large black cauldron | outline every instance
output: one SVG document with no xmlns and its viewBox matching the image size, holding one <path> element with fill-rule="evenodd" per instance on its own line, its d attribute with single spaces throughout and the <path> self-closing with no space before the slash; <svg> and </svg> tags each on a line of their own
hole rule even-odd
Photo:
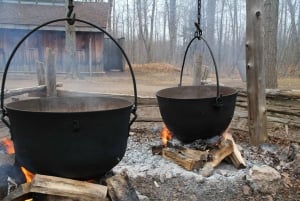
<svg viewBox="0 0 300 201">
<path fill-rule="evenodd" d="M 229 125 L 232 119 L 234 111 L 237 92 L 235 89 L 223 86 L 219 86 L 219 81 L 216 63 L 210 48 L 205 40 L 200 36 L 195 36 L 190 42 L 186 50 L 181 71 L 180 82 L 179 87 L 168 88 L 160 90 L 156 94 L 161 115 L 167 127 L 177 139 L 185 143 L 189 143 L 198 139 L 207 139 L 222 134 Z M 189 48 L 191 44 L 196 39 L 203 40 L 207 46 L 214 62 L 216 75 L 217 85 L 213 86 L 181 86 L 184 63 Z"/>
<path fill-rule="evenodd" d="M 17 45 L 10 56 L 6 65 L 3 75 L 1 90 L 1 97 L 2 121 L 10 128 L 12 139 L 14 143 L 16 161 L 30 171 L 36 173 L 85 180 L 102 176 L 118 164 L 124 155 L 126 150 L 130 126 L 136 118 L 137 100 L 137 96 L 136 85 L 133 70 L 126 54 L 116 41 L 104 30 L 97 26 L 85 21 L 73 18 L 62 18 L 45 23 L 34 29 L 23 38 Z M 71 97 L 39 98 L 26 100 L 22 100 L 10 103 L 4 106 L 4 93 L 6 77 L 10 63 L 15 53 L 22 43 L 34 32 L 44 26 L 59 21 L 79 21 L 90 25 L 103 32 L 111 38 L 120 49 L 128 63 L 133 82 L 135 99 L 133 103 L 122 99 L 111 97 Z M 133 118 L 129 119 L 131 114 L 133 114 Z"/>
<path fill-rule="evenodd" d="M 127 145 L 130 116 L 132 105 L 129 101 L 115 98 L 105 97 L 56 97 L 54 98 L 42 98 L 19 101 L 7 104 L 6 107 L 11 126 L 10 130 L 12 135 L 16 154 L 16 160 L 30 171 L 34 173 L 80 179 L 87 179 L 100 177 L 121 161 L 124 155 Z"/>
</svg>

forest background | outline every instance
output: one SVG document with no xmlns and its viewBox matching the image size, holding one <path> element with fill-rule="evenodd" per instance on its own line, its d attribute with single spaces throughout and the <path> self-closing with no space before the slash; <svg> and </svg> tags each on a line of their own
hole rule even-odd
<svg viewBox="0 0 300 201">
<path fill-rule="evenodd" d="M 108 31 L 112 33 L 115 37 L 125 37 L 125 48 L 132 63 L 157 63 L 166 62 L 180 67 L 187 44 L 194 36 L 196 29 L 194 23 L 197 22 L 198 1 L 193 0 L 108 0 L 111 6 L 111 18 L 108 23 Z M 230 75 L 239 68 L 245 68 L 246 0 L 201 0 L 201 28 L 203 32 L 203 36 L 211 47 L 215 56 L 220 72 Z M 265 38 L 264 47 L 266 75 L 272 77 L 294 76 L 300 77 L 300 1 L 296 0 L 265 0 L 264 7 L 264 22 Z M 192 44 L 187 61 L 193 61 L 193 56 L 198 51 L 203 57 L 203 64 L 211 65 L 211 59 L 205 46 L 201 42 Z"/>
</svg>

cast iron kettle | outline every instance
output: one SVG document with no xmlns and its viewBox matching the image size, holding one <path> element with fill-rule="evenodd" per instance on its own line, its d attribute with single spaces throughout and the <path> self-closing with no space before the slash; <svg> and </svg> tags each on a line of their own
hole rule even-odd
<svg viewBox="0 0 300 201">
<path fill-rule="evenodd" d="M 15 150 L 15 159 L 19 165 L 24 167 L 34 174 L 38 173 L 42 174 L 82 180 L 101 177 L 121 161 L 126 151 L 130 127 L 137 117 L 136 113 L 137 105 L 137 94 L 135 77 L 129 60 L 124 51 L 114 38 L 101 28 L 89 22 L 71 17 L 72 7 L 71 3 L 71 11 L 66 18 L 57 19 L 45 23 L 37 27 L 27 34 L 16 46 L 12 52 L 6 64 L 2 79 L 1 94 L 1 109 L 2 115 L 1 119 L 10 130 Z M 80 22 L 92 26 L 107 35 L 120 49 L 128 64 L 133 82 L 134 92 L 134 103 L 118 98 L 106 96 L 92 97 L 71 97 L 37 98 L 12 102 L 4 105 L 4 92 L 7 73 L 12 59 L 17 50 L 20 46 L 32 33 L 49 24 L 60 21 L 66 21 L 70 23 Z"/>
<path fill-rule="evenodd" d="M 163 89 L 157 92 L 156 95 L 158 102 L 160 113 L 166 126 L 178 140 L 184 143 L 190 143 L 198 139 L 207 139 L 222 134 L 229 125 L 233 117 L 237 93 L 237 90 L 229 87 L 219 86 L 219 79 L 217 66 L 211 49 L 206 41 L 202 36 L 202 31 L 200 28 L 200 16 L 201 2 L 199 1 L 198 12 L 198 23 L 195 23 L 197 29 L 194 37 L 189 43 L 186 49 L 181 70 L 179 86 L 170 88 Z M 182 76 L 187 53 L 190 46 L 195 39 L 202 40 L 207 47 L 213 60 L 216 76 L 216 85 L 192 86 L 182 86 Z"/>
</svg>

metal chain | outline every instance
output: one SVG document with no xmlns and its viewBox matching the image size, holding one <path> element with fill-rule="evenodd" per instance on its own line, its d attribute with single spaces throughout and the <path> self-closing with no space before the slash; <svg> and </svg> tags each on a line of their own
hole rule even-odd
<svg viewBox="0 0 300 201">
<path fill-rule="evenodd" d="M 198 0 L 198 7 L 197 20 L 199 21 L 195 22 L 196 29 L 195 36 L 195 37 L 199 39 L 197 40 L 200 40 L 202 35 L 202 29 L 200 28 L 201 26 L 201 0 Z"/>
<path fill-rule="evenodd" d="M 201 0 L 198 0 L 198 16 L 197 14 L 198 18 L 198 24 L 200 27 L 201 17 Z"/>
</svg>

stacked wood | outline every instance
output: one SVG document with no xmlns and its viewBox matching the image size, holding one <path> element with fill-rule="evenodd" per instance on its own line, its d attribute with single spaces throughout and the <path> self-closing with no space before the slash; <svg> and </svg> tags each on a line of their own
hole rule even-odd
<svg viewBox="0 0 300 201">
<path fill-rule="evenodd" d="M 172 145 L 169 141 L 166 146 L 162 145 L 152 147 L 152 153 L 161 155 L 165 158 L 186 169 L 187 170 L 201 169 L 205 169 L 206 172 L 208 168 L 211 174 L 214 168 L 218 166 L 227 156 L 236 168 L 241 168 L 246 167 L 246 163 L 235 142 L 231 134 L 227 132 L 227 133 L 222 136 L 220 142 L 215 149 L 208 150 L 202 151 L 184 147 L 177 145 Z"/>
</svg>

